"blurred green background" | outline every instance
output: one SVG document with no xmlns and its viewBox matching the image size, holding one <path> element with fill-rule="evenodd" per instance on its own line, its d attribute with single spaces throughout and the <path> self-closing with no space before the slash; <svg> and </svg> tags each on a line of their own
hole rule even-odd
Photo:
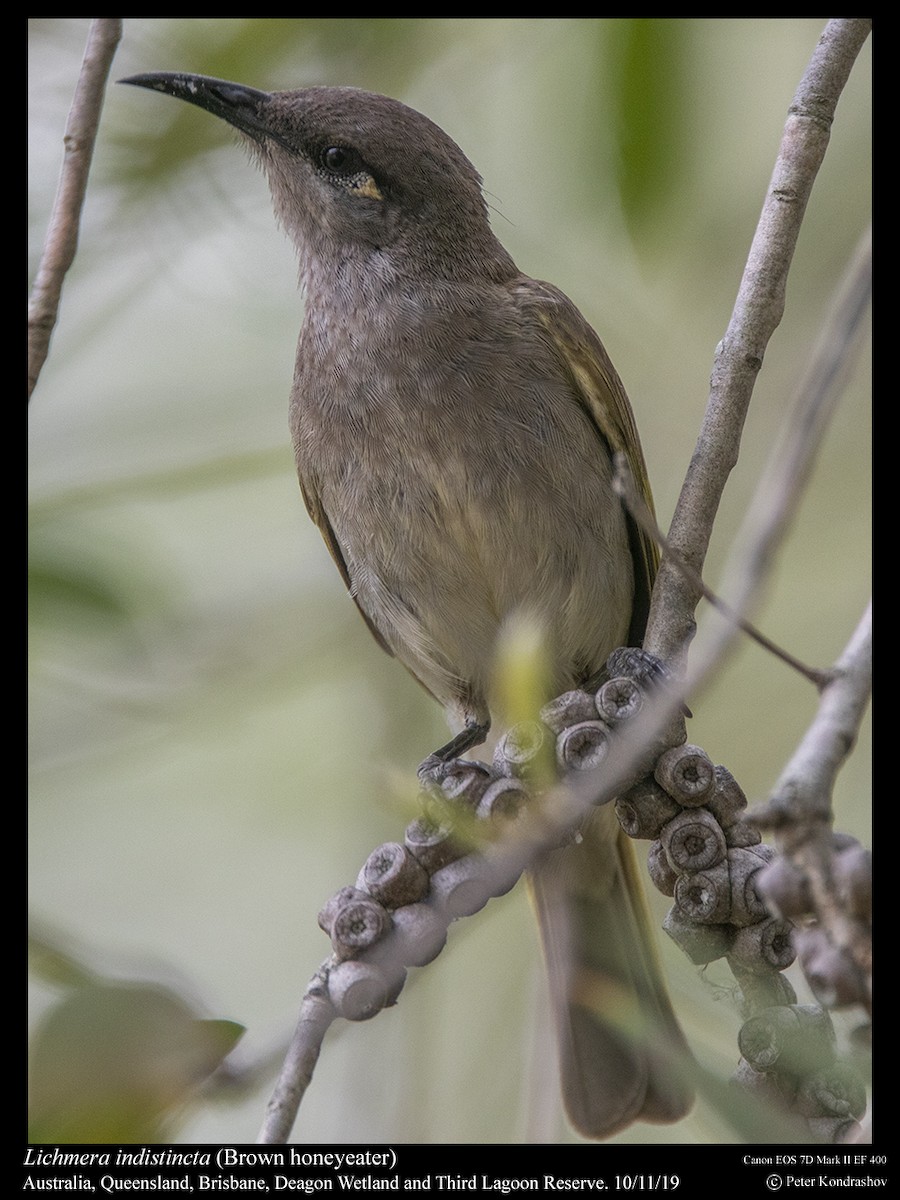
<svg viewBox="0 0 900 1200">
<path fill-rule="evenodd" d="M 59 326 L 30 410 L 30 882 L 32 911 L 45 943 L 31 987 L 38 1061 L 65 1077 L 68 1045 L 91 1038 L 72 1006 L 75 980 L 121 1000 L 123 982 L 155 1012 L 164 987 L 168 1023 L 220 1017 L 247 1027 L 232 1059 L 237 1077 L 280 1051 L 307 980 L 329 947 L 314 916 L 378 843 L 401 837 L 415 764 L 447 735 L 441 713 L 370 638 L 301 504 L 285 417 L 301 310 L 291 249 L 272 217 L 266 186 L 225 126 L 196 109 L 136 89 L 109 87 L 75 264 L 66 282 Z M 599 330 L 633 400 L 663 526 L 668 523 L 701 420 L 714 351 L 727 323 L 792 96 L 823 27 L 820 19 L 512 19 L 340 20 L 128 19 L 111 78 L 149 70 L 190 70 L 272 89 L 338 82 L 389 93 L 424 111 L 457 140 L 483 175 L 497 233 L 525 272 L 561 285 Z M 507 1142 L 570 1140 L 552 1080 L 539 954 L 522 885 L 453 932 L 441 959 L 411 979 L 397 1007 L 366 1024 L 333 1028 L 293 1136 L 301 1142 Z M 870 207 L 870 52 L 867 44 L 849 80 L 795 257 L 784 320 L 769 350 L 709 558 L 707 578 L 713 586 Z M 770 636 L 812 664 L 830 664 L 852 631 L 870 591 L 870 417 L 868 356 L 858 362 L 757 620 Z M 689 735 L 734 772 L 752 801 L 764 798 L 817 707 L 813 689 L 759 649 L 744 644 L 694 706 Z M 54 194 L 65 122 L 89 24 L 77 18 L 30 21 L 30 270 L 32 279 Z M 158 1088 L 167 1122 L 94 1127 L 121 1140 L 254 1141 L 271 1084 L 273 1067 L 215 1100 L 172 1072 Z M 723 1080 L 735 1065 L 737 1019 L 724 976 L 700 976 L 674 948 L 663 946 L 678 1007 L 699 1060 Z M 637 1126 L 619 1140 L 700 1143 L 741 1140 L 723 1105 L 705 1100 L 676 1128 Z M 871 844 L 867 729 L 835 794 L 836 826 Z M 86 1088 L 76 1070 L 48 1088 Z M 39 1134 L 63 1141 L 52 1121 Z"/>
</svg>

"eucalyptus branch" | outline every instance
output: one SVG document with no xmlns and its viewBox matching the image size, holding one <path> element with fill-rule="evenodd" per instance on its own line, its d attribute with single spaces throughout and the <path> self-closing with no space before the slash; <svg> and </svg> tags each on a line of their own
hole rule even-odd
<svg viewBox="0 0 900 1200">
<path fill-rule="evenodd" d="M 738 458 L 740 440 L 755 381 L 769 341 L 783 315 L 786 281 L 810 192 L 827 148 L 835 108 L 856 58 L 869 33 L 872 21 L 860 18 L 834 19 L 827 24 L 795 95 L 784 130 L 781 146 L 729 325 L 717 351 L 708 403 L 701 430 L 669 531 L 669 540 L 677 556 L 700 577 L 716 514 L 727 479 Z M 674 666 L 682 665 L 695 630 L 694 612 L 701 593 L 673 559 L 663 560 L 653 594 L 645 647 Z"/>
<path fill-rule="evenodd" d="M 52 332 L 56 323 L 64 278 L 74 259 L 77 247 L 80 220 L 108 73 L 122 33 L 122 20 L 117 18 L 98 18 L 91 23 L 83 61 L 64 135 L 65 153 L 57 192 L 37 274 L 30 296 L 28 322 L 28 393 L 29 401 L 47 356 Z"/>
<path fill-rule="evenodd" d="M 333 954 L 317 971 L 304 998 L 298 1025 L 258 1140 L 267 1143 L 287 1141 L 329 1024 L 337 1017 L 365 1021 L 396 1001 L 411 966 L 426 966 L 443 949 L 450 923 L 480 911 L 491 897 L 504 894 L 538 857 L 574 838 L 591 808 L 616 800 L 616 814 L 629 837 L 653 839 L 651 877 L 674 902 L 664 928 L 697 966 L 725 957 L 739 984 L 744 1021 L 739 1039 L 745 1062 L 738 1082 L 754 1091 L 784 1087 L 778 1110 L 780 1140 L 835 1140 L 849 1132 L 865 1106 L 856 1082 L 835 1111 L 828 1097 L 792 1111 L 810 1122 L 795 1128 L 781 1107 L 810 1075 L 801 1053 L 813 1023 L 818 1041 L 817 1064 L 831 1072 L 833 1035 L 829 1018 L 798 1006 L 791 984 L 780 974 L 793 960 L 790 921 L 768 915 L 754 882 L 776 855 L 745 818 L 746 798 L 728 770 L 714 765 L 699 747 L 688 745 L 679 701 L 660 663 L 642 651 L 618 650 L 607 660 L 608 681 L 595 693 L 573 690 L 541 709 L 541 720 L 512 727 L 500 742 L 492 765 L 458 760 L 445 764 L 441 785 L 425 797 L 427 816 L 408 827 L 404 844 L 389 843 L 372 852 L 353 887 L 342 888 L 323 908 L 318 923 L 331 935 Z M 653 1052 L 684 1089 L 695 1072 L 676 1044 L 652 1039 Z M 547 783 L 549 748 L 568 771 L 560 783 Z M 776 1037 L 778 1055 L 768 1048 Z"/>
<path fill-rule="evenodd" d="M 723 574 L 722 589 L 738 612 L 746 612 L 752 605 L 798 505 L 847 374 L 860 343 L 871 292 L 871 246 L 868 230 L 859 244 L 840 285 L 832 312 L 824 327 L 782 435 L 781 441 L 759 483 Z M 692 676 L 704 671 L 707 665 L 720 662 L 726 644 L 734 635 L 726 626 L 705 638 L 700 661 L 693 663 Z M 818 681 L 819 690 L 829 677 L 828 671 Z"/>
<path fill-rule="evenodd" d="M 862 993 L 867 1010 L 871 1011 L 872 943 L 871 932 L 871 867 L 868 854 L 859 847 L 836 845 L 831 833 L 833 816 L 831 799 L 836 777 L 853 748 L 871 693 L 872 672 L 871 605 L 866 611 L 835 667 L 815 716 L 775 786 L 768 801 L 748 815 L 759 828 L 774 830 L 780 850 L 796 869 L 808 890 L 807 909 L 819 926 L 804 932 L 810 959 L 817 958 L 822 966 L 813 970 L 832 996 L 831 1003 L 840 1005 Z M 842 983 L 841 966 L 855 975 Z M 816 977 L 809 980 L 819 995 Z M 824 969 L 824 957 L 834 960 Z"/>
<path fill-rule="evenodd" d="M 689 673 L 693 687 L 721 660 L 728 643 L 739 629 L 812 681 L 820 691 L 828 684 L 832 673 L 806 665 L 764 635 L 745 618 L 766 577 L 795 512 L 859 344 L 871 293 L 871 237 L 866 231 L 836 291 L 836 297 L 790 411 L 780 441 L 756 489 L 718 593 L 711 590 L 691 564 L 660 531 L 647 505 L 642 502 L 622 460 L 618 462 L 614 483 L 635 520 L 664 549 L 664 562 L 680 572 L 695 595 L 704 597 L 729 623 L 708 637 L 701 658 L 694 662 Z"/>
<path fill-rule="evenodd" d="M 273 1093 L 269 1101 L 257 1142 L 261 1144 L 283 1144 L 287 1142 L 301 1101 L 311 1080 L 325 1034 L 338 1013 L 329 999 L 324 979 L 324 965 L 310 980 L 302 1000 L 299 1017 Z"/>
<path fill-rule="evenodd" d="M 590 753 L 580 767 L 540 794 L 539 801 L 522 808 L 530 790 L 509 775 L 512 770 L 533 771 L 535 762 L 545 764 L 544 752 L 552 727 L 563 726 L 544 710 L 544 725 L 530 721 L 507 732 L 495 756 L 501 775 L 482 764 L 458 761 L 445 766 L 449 777 L 458 772 L 486 785 L 475 807 L 463 795 L 451 800 L 446 781 L 440 790 L 434 824 L 417 822 L 407 830 L 406 843 L 414 845 L 416 858 L 429 867 L 407 903 L 393 910 L 386 933 L 375 929 L 371 944 L 363 948 L 343 946 L 328 910 L 359 903 L 354 932 L 363 924 L 362 910 L 374 911 L 371 896 L 354 888 L 344 889 L 324 907 L 319 924 L 331 930 L 336 952 L 314 973 L 301 1004 L 300 1016 L 258 1138 L 261 1143 L 286 1142 L 309 1083 L 328 1027 L 337 1016 L 366 1020 L 394 999 L 404 982 L 407 965 L 424 966 L 442 950 L 449 923 L 480 911 L 491 897 L 504 894 L 539 856 L 569 840 L 592 808 L 612 801 L 649 770 L 663 746 L 686 741 L 680 699 L 652 669 L 642 678 L 642 651 L 618 651 L 610 658 L 634 669 L 648 687 L 644 699 L 604 742 L 598 766 L 590 766 Z M 373 853 L 370 862 L 402 847 L 396 842 Z M 467 843 L 478 848 L 466 854 Z M 442 821 L 441 796 L 447 821 Z M 406 908 L 408 920 L 398 919 Z"/>
</svg>

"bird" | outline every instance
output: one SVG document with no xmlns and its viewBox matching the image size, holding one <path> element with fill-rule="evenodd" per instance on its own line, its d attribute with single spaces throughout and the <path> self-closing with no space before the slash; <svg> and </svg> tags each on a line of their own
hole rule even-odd
<svg viewBox="0 0 900 1200">
<path fill-rule="evenodd" d="M 641 645 L 657 558 L 655 547 L 613 491 L 613 456 L 622 454 L 643 496 L 652 503 L 638 432 L 626 391 L 597 333 L 561 289 L 523 274 L 492 230 L 481 177 L 455 141 L 432 120 L 398 100 L 352 87 L 322 86 L 271 92 L 191 73 L 149 72 L 119 81 L 187 101 L 233 126 L 268 180 L 276 217 L 295 247 L 305 301 L 290 402 L 290 425 L 302 495 L 353 600 L 379 645 L 402 664 L 445 709 L 455 736 L 425 760 L 432 766 L 454 760 L 485 741 L 495 715 L 494 663 L 499 639 L 512 621 L 528 618 L 544 631 L 551 689 L 569 690 L 597 677 L 613 648 Z M 562 1096 L 570 1122 L 585 1138 L 606 1139 L 636 1120 L 677 1121 L 691 1106 L 690 1088 L 671 1060 L 687 1050 L 665 986 L 633 849 L 609 805 L 595 809 L 573 843 L 552 851 L 530 871 L 558 1036 Z"/>
</svg>

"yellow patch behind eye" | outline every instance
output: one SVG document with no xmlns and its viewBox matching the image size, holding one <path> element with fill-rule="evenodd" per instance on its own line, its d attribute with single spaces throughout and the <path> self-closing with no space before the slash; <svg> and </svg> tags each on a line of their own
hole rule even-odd
<svg viewBox="0 0 900 1200">
<path fill-rule="evenodd" d="M 361 176 L 358 181 L 354 180 L 351 184 L 351 189 L 355 194 L 376 200 L 381 201 L 383 197 L 374 180 L 371 176 Z"/>
</svg>

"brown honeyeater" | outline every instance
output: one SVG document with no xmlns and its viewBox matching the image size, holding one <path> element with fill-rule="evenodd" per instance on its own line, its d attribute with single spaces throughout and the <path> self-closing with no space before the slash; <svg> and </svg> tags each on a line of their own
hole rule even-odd
<svg viewBox="0 0 900 1200">
<path fill-rule="evenodd" d="M 436 756 L 453 758 L 485 739 L 492 717 L 492 673 L 498 637 L 512 618 L 525 615 L 546 631 L 552 690 L 573 688 L 597 675 L 614 647 L 641 644 L 656 560 L 654 548 L 630 519 L 612 489 L 613 455 L 622 451 L 645 498 L 650 499 L 646 469 L 628 397 L 599 337 L 561 290 L 522 274 L 492 231 L 478 173 L 454 141 L 430 120 L 396 100 L 350 88 L 318 87 L 271 93 L 191 74 L 151 73 L 122 81 L 179 97 L 225 120 L 243 135 L 268 178 L 277 217 L 296 246 L 305 301 L 291 399 L 290 420 L 302 495 L 361 613 L 380 645 L 402 663 L 445 708 L 458 733 Z M 607 1137 L 636 1119 L 675 1120 L 687 1110 L 691 1096 L 667 1065 L 684 1045 L 658 967 L 643 891 L 628 842 L 610 805 L 595 810 L 575 843 L 550 852 L 531 872 L 558 1031 L 564 1101 L 572 1123 L 587 1137 Z"/>
</svg>

